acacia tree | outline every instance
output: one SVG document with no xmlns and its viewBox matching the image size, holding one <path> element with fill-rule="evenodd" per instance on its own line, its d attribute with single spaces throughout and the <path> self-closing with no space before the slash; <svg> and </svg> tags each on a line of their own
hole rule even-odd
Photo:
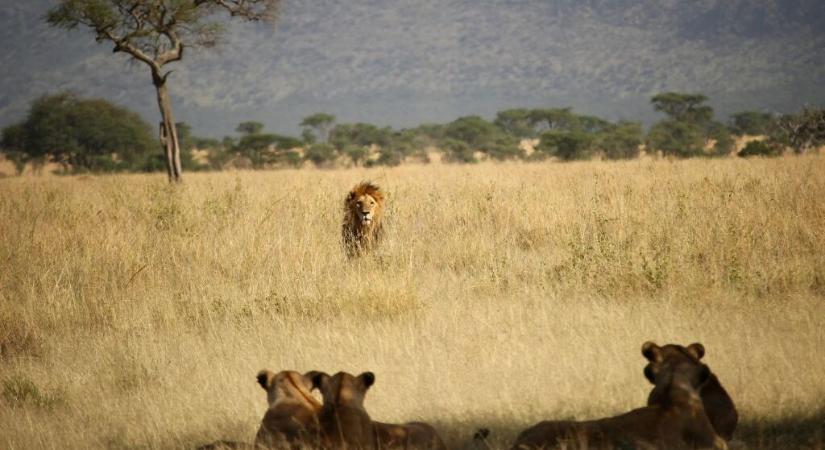
<svg viewBox="0 0 825 450">
<path fill-rule="evenodd" d="M 149 67 L 162 120 L 159 129 L 160 141 L 165 153 L 165 160 L 169 181 L 181 182 L 181 169 L 180 146 L 167 85 L 167 78 L 171 72 L 165 69 L 166 65 L 182 59 L 185 47 L 213 47 L 219 42 L 224 30 L 222 24 L 216 21 L 216 14 L 222 11 L 249 21 L 273 21 L 280 0 L 60 0 L 59 4 L 48 12 L 47 20 L 50 25 L 66 29 L 74 29 L 81 25 L 88 27 L 93 31 L 97 42 L 111 42 L 115 53 L 125 53 Z"/>
<path fill-rule="evenodd" d="M 305 140 L 311 143 L 318 141 L 324 143 L 328 142 L 330 130 L 336 119 L 334 115 L 323 113 L 315 113 L 315 114 L 305 117 L 300 124 L 304 131 Z"/>
<path fill-rule="evenodd" d="M 785 115 L 778 120 L 778 139 L 785 142 L 793 149 L 795 153 L 800 154 L 819 146 L 825 144 L 825 108 L 814 108 L 806 107 L 800 112 L 796 114 Z"/>
<path fill-rule="evenodd" d="M 703 123 L 712 120 L 713 114 L 712 108 L 702 104 L 709 99 L 701 94 L 671 92 L 659 93 L 650 99 L 655 110 L 664 113 L 674 120 L 696 123 Z"/>
</svg>

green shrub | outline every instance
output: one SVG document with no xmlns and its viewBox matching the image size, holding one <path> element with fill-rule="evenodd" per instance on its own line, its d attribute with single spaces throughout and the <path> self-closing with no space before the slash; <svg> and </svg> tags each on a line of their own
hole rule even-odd
<svg viewBox="0 0 825 450">
<path fill-rule="evenodd" d="M 738 156 L 742 157 L 757 156 L 779 156 L 781 152 L 779 146 L 763 140 L 761 141 L 751 141 L 739 152 Z"/>
<path fill-rule="evenodd" d="M 26 406 L 33 406 L 45 409 L 51 409 L 66 403 L 61 393 L 45 393 L 41 391 L 36 384 L 27 378 L 17 375 L 9 378 L 3 381 L 3 388 L 2 395 L 6 402 L 13 406 L 19 407 Z"/>
</svg>

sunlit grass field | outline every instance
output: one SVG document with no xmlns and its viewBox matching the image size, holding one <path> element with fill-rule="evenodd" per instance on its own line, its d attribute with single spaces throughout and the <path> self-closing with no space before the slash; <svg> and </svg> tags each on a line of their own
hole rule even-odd
<svg viewBox="0 0 825 450">
<path fill-rule="evenodd" d="M 545 418 L 598 418 L 643 406 L 650 386 L 643 376 L 642 342 L 704 343 L 707 362 L 731 394 L 740 411 L 739 448 L 822 448 L 825 443 L 825 157 L 811 156 L 761 160 L 708 160 L 406 166 L 392 169 L 315 170 L 187 174 L 183 186 L 169 186 L 162 175 L 5 178 L 0 187 L 0 448 L 191 448 L 220 438 L 252 442 L 267 401 L 254 376 L 261 368 L 377 373 L 365 405 L 374 419 L 390 422 L 421 420 L 432 422 L 452 447 L 462 448 L 478 426 L 491 427 L 493 448 L 505 448 L 518 431 Z M 388 194 L 386 241 L 374 256 L 347 261 L 339 241 L 343 199 L 350 186 L 366 178 L 379 183 Z"/>
</svg>

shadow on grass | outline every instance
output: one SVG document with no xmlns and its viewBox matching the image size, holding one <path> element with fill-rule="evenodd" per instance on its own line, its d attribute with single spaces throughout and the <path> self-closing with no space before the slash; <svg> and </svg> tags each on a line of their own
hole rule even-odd
<svg viewBox="0 0 825 450">
<path fill-rule="evenodd" d="M 820 410 L 807 415 L 792 416 L 771 420 L 742 418 L 736 430 L 734 439 L 730 444 L 731 450 L 783 450 L 798 449 L 821 450 L 825 449 L 825 405 Z M 507 450 L 520 432 L 533 424 L 529 423 L 517 423 L 500 418 L 468 418 L 467 420 L 432 423 L 444 440 L 448 449 L 457 450 Z M 219 444 L 213 440 L 192 439 L 191 449 L 203 446 L 203 449 L 252 448 L 251 444 L 243 443 L 241 438 L 236 445 L 219 446 L 204 445 L 208 443 Z M 490 430 L 490 434 L 484 442 L 473 441 L 473 434 L 482 427 Z M 246 439 L 251 442 L 253 435 Z"/>
<path fill-rule="evenodd" d="M 740 422 L 730 445 L 730 449 L 765 450 L 779 450 L 800 449 L 825 450 L 825 404 L 820 410 L 807 415 L 790 416 L 779 419 L 758 419 L 740 418 Z M 507 450 L 520 432 L 533 424 L 529 423 L 515 423 L 500 419 L 493 419 L 486 421 L 482 419 L 470 419 L 460 422 L 442 422 L 433 424 L 445 440 L 448 448 L 459 450 Z M 488 428 L 491 432 L 485 443 L 473 442 L 473 435 L 479 428 Z"/>
</svg>

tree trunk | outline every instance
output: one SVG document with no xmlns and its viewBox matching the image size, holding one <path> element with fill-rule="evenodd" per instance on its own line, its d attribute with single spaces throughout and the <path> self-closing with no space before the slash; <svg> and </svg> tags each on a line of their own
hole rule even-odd
<svg viewBox="0 0 825 450">
<path fill-rule="evenodd" d="M 165 159 L 168 177 L 170 182 L 182 182 L 181 174 L 182 172 L 181 165 L 180 150 L 177 131 L 172 111 L 172 108 L 166 84 L 166 78 L 157 73 L 153 73 L 153 83 L 156 89 L 158 103 L 161 114 L 162 120 L 159 127 L 159 135 L 160 141 L 165 153 Z"/>
</svg>

